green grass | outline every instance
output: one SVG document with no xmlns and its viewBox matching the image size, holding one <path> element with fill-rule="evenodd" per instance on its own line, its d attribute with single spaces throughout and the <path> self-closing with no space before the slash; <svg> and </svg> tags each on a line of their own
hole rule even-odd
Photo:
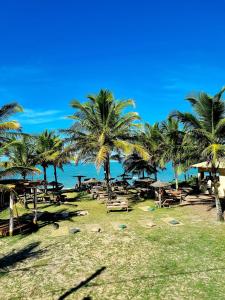
<svg viewBox="0 0 225 300">
<path fill-rule="evenodd" d="M 69 295 L 67 299 L 83 299 L 86 295 L 96 299 L 205 299 L 224 299 L 225 291 L 224 281 L 225 277 L 225 225 L 215 222 L 214 211 L 207 211 L 205 207 L 180 207 L 168 209 L 158 209 L 153 212 L 144 212 L 137 207 L 150 205 L 154 206 L 151 200 L 134 205 L 131 212 L 112 212 L 107 215 L 105 205 L 85 199 L 81 201 L 71 202 L 79 206 L 65 205 L 44 207 L 39 205 L 39 210 L 54 212 L 64 210 L 70 211 L 79 210 L 86 210 L 90 213 L 86 216 L 81 216 L 59 222 L 60 228 L 55 231 L 51 225 L 45 226 L 35 233 L 25 236 L 17 236 L 0 239 L 1 256 L 16 252 L 37 241 L 38 246 L 32 249 L 33 254 L 23 258 L 20 262 L 5 267 L 4 272 L 0 273 L 1 299 L 57 299 L 61 295 L 81 282 L 103 266 L 107 268 L 87 285 Z M 167 224 L 163 218 L 171 217 L 183 223 L 181 226 L 172 226 Z M 100 233 L 91 232 L 89 228 L 90 224 L 97 224 L 104 230 Z M 69 227 L 79 227 L 82 231 L 73 235 L 68 234 Z M 148 221 L 153 221 L 157 226 L 150 228 L 146 228 L 141 225 Z M 118 224 L 126 224 L 127 228 L 123 230 L 118 229 Z M 7 212 L 1 212 L 0 219 L 7 217 Z M 25 213 L 23 209 L 19 207 L 19 213 Z"/>
</svg>

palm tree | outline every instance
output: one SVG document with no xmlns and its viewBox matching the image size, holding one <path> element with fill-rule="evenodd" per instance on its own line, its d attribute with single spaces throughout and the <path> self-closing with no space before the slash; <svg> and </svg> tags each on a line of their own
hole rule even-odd
<svg viewBox="0 0 225 300">
<path fill-rule="evenodd" d="M 134 151 L 138 152 L 144 158 L 148 159 L 148 154 L 142 146 L 136 142 L 136 131 L 137 125 L 136 121 L 140 119 L 139 115 L 135 112 L 123 112 L 127 108 L 134 105 L 134 100 L 116 100 L 111 92 L 107 90 L 102 90 L 96 95 L 88 95 L 88 102 L 82 103 L 78 101 L 72 101 L 71 106 L 77 111 L 70 118 L 75 121 L 71 128 L 62 132 L 69 134 L 68 140 L 72 143 L 76 158 L 77 161 L 82 160 L 85 162 L 94 160 L 98 169 L 103 165 L 105 173 L 105 178 L 109 190 L 110 172 L 110 157 L 112 153 L 122 152 L 126 154 L 130 154 Z"/>
<path fill-rule="evenodd" d="M 69 164 L 72 158 L 70 154 L 70 149 L 69 147 L 65 147 L 64 142 L 59 135 L 53 135 L 51 139 L 52 148 L 54 149 L 54 157 L 52 157 L 52 161 L 51 162 L 53 166 L 54 170 L 54 175 L 56 186 L 58 186 L 58 179 L 57 172 L 57 168 L 61 168 L 59 169 L 63 170 L 63 165 L 65 164 Z"/>
<path fill-rule="evenodd" d="M 163 137 L 163 151 L 162 160 L 163 158 L 164 162 L 168 162 L 171 161 L 174 172 L 175 179 L 176 189 L 178 189 L 178 176 L 179 170 L 182 164 L 183 147 L 184 135 L 184 131 L 180 129 L 180 125 L 179 121 L 171 116 L 166 120 L 166 121 L 162 122 L 161 126 Z"/>
<path fill-rule="evenodd" d="M 15 138 L 5 147 L 6 151 L 5 154 L 7 155 L 8 159 L 4 164 L 6 169 L 7 168 L 17 168 L 18 172 L 25 181 L 27 177 L 30 174 L 36 173 L 40 173 L 39 169 L 35 167 L 38 161 L 35 152 L 35 144 L 33 139 L 29 136 L 24 135 L 21 139 L 16 140 Z"/>
<path fill-rule="evenodd" d="M 142 175 L 143 179 L 145 176 L 145 172 L 149 175 L 157 173 L 155 168 L 150 161 L 151 160 L 144 160 L 139 154 L 134 152 L 130 155 L 126 157 L 123 163 L 123 166 L 126 174 L 127 173 L 137 174 L 138 176 Z"/>
<path fill-rule="evenodd" d="M 224 158 L 224 154 L 225 148 L 224 144 L 225 138 L 225 104 L 222 98 L 225 88 L 225 87 L 214 96 L 211 96 L 204 92 L 201 93 L 195 96 L 188 97 L 187 99 L 191 104 L 195 114 L 187 113 L 182 113 L 177 111 L 172 114 L 177 117 L 182 123 L 186 125 L 186 138 L 198 145 L 198 150 L 201 155 L 202 159 L 206 159 L 211 165 L 216 206 L 217 210 L 217 219 L 222 222 L 224 219 L 220 202 L 218 189 L 219 183 L 216 175 L 221 158 Z"/>
<path fill-rule="evenodd" d="M 15 103 L 11 103 L 1 106 L 0 108 L 0 157 L 5 154 L 6 148 L 13 138 L 14 138 L 18 135 L 22 135 L 17 133 L 21 128 L 19 123 L 17 121 L 13 120 L 9 120 L 12 115 L 18 112 L 22 112 L 23 110 L 21 106 L 19 104 Z M 17 167 L 10 167 L 6 168 L 2 166 L 0 166 L 0 177 L 5 177 L 5 176 L 17 174 L 19 168 Z"/>
<path fill-rule="evenodd" d="M 15 136 L 15 131 L 17 131 L 20 129 L 20 125 L 17 121 L 11 120 L 8 119 L 14 114 L 18 112 L 22 112 L 22 107 L 20 106 L 16 103 L 10 103 L 0 107 L 0 145 L 1 149 L 7 142 L 9 142 L 12 137 Z M 1 155 L 1 151 L 0 153 Z"/>
<path fill-rule="evenodd" d="M 156 123 L 152 125 L 148 124 L 150 123 L 145 123 L 144 126 L 144 130 L 141 131 L 139 136 L 140 140 L 140 141 L 143 146 L 148 152 L 150 157 L 149 160 L 148 164 L 152 165 L 152 170 L 154 170 L 155 178 L 157 181 L 157 177 L 158 169 L 163 169 L 164 167 L 163 154 L 163 137 L 159 123 Z"/>
<path fill-rule="evenodd" d="M 58 155 L 57 148 L 60 142 L 58 139 L 56 142 L 54 131 L 50 131 L 46 130 L 37 136 L 36 143 L 36 151 L 38 159 L 38 163 L 42 166 L 43 170 L 44 177 L 44 181 L 47 181 L 47 169 L 48 167 L 57 156 Z"/>
</svg>

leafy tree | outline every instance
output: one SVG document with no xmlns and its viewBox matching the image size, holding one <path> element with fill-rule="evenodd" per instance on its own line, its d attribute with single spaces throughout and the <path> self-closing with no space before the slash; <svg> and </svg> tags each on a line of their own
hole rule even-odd
<svg viewBox="0 0 225 300">
<path fill-rule="evenodd" d="M 37 136 L 36 143 L 36 151 L 38 159 L 38 163 L 43 167 L 44 180 L 47 181 L 47 169 L 50 164 L 55 160 L 58 154 L 58 150 L 59 144 L 62 142 L 58 139 L 56 139 L 54 131 L 50 131 L 46 130 Z"/>
<path fill-rule="evenodd" d="M 54 135 L 52 137 L 52 145 L 54 149 L 55 152 L 53 157 L 52 158 L 51 162 L 53 166 L 54 170 L 54 176 L 56 184 L 57 187 L 58 183 L 58 179 L 57 172 L 57 168 L 61 168 L 59 169 L 63 170 L 63 165 L 65 164 L 69 164 L 71 159 L 72 159 L 70 152 L 70 148 L 65 146 L 63 141 L 60 136 Z"/>
<path fill-rule="evenodd" d="M 149 160 L 145 160 L 138 154 L 134 152 L 130 155 L 126 157 L 123 163 L 123 166 L 126 173 L 130 173 L 135 174 L 139 176 L 142 175 L 143 179 L 145 176 L 145 172 L 149 175 L 156 173 L 156 171 L 154 167 Z"/>
<path fill-rule="evenodd" d="M 167 121 L 162 122 L 161 126 L 163 137 L 163 151 L 162 158 L 164 162 L 168 162 L 171 161 L 174 172 L 176 187 L 177 190 L 178 188 L 178 176 L 179 170 L 182 165 L 182 161 L 184 136 L 185 135 L 184 131 L 180 129 L 180 124 L 178 120 L 171 116 L 166 120 Z"/>
<path fill-rule="evenodd" d="M 152 167 L 152 172 L 154 169 L 155 179 L 156 181 L 157 179 L 157 175 L 158 169 L 163 169 L 165 164 L 163 158 L 163 137 L 159 123 L 156 123 L 152 125 L 148 124 L 150 123 L 145 123 L 144 126 L 144 130 L 142 130 L 139 136 L 140 140 L 140 142 L 147 151 L 148 151 L 149 157 L 148 165 Z"/>
<path fill-rule="evenodd" d="M 35 151 L 35 145 L 34 140 L 29 136 L 25 136 L 25 134 L 22 138 L 18 139 L 19 140 L 14 139 L 10 142 L 6 148 L 6 152 L 5 152 L 8 158 L 8 159 L 4 164 L 6 169 L 7 168 L 16 168 L 23 179 L 25 180 L 29 174 L 38 173 L 40 173 L 40 170 L 35 167 L 38 161 L 37 158 Z"/>
<path fill-rule="evenodd" d="M 145 158 L 148 158 L 148 155 L 143 147 L 136 142 L 136 131 L 137 125 L 136 121 L 140 119 L 139 115 L 135 112 L 124 112 L 124 110 L 134 105 L 133 100 L 116 100 L 111 92 L 107 90 L 102 90 L 96 95 L 88 95 L 88 102 L 82 103 L 78 101 L 72 101 L 71 106 L 77 111 L 70 118 L 74 120 L 74 124 L 67 130 L 62 131 L 70 136 L 67 140 L 72 143 L 76 158 L 77 161 L 82 160 L 85 162 L 90 161 L 95 161 L 97 168 L 103 165 L 105 173 L 105 177 L 109 189 L 110 171 L 110 155 L 121 151 L 127 155 L 135 151 Z"/>
<path fill-rule="evenodd" d="M 4 155 L 7 146 L 10 142 L 12 138 L 14 138 L 18 135 L 18 131 L 21 129 L 20 125 L 17 121 L 13 120 L 10 120 L 10 118 L 13 114 L 24 111 L 23 110 L 21 106 L 20 106 L 16 103 L 11 103 L 1 106 L 0 108 L 0 158 Z M 0 168 L 0 177 L 3 177 L 9 175 L 13 175 L 17 173 L 18 169 L 17 167 L 12 167 L 4 168 L 4 170 L 2 165 Z"/>
<path fill-rule="evenodd" d="M 212 173 L 216 207 L 217 209 L 217 219 L 222 222 L 224 219 L 220 202 L 218 189 L 219 185 L 218 178 L 216 175 L 219 165 L 224 157 L 225 145 L 224 147 L 225 135 L 225 104 L 222 98 L 225 88 L 225 87 L 215 95 L 211 96 L 204 92 L 197 95 L 188 97 L 187 100 L 191 103 L 194 113 L 184 113 L 177 111 L 172 114 L 176 117 L 186 126 L 186 138 L 198 145 L 198 150 L 201 155 L 202 159 L 206 159 L 211 166 Z"/>
</svg>

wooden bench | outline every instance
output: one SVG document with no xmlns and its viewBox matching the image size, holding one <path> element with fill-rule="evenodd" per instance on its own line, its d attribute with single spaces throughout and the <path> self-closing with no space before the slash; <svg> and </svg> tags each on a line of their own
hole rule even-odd
<svg viewBox="0 0 225 300">
<path fill-rule="evenodd" d="M 33 222 L 19 223 L 16 221 L 14 221 L 14 225 L 13 234 L 16 234 L 29 232 L 29 231 L 34 229 L 36 225 Z M 0 225 L 0 236 L 4 237 L 9 235 L 9 224 L 7 223 Z"/>
<path fill-rule="evenodd" d="M 120 210 L 127 210 L 127 211 L 129 210 L 129 206 L 128 201 L 126 198 L 118 198 L 114 199 L 106 201 L 106 203 L 107 213 L 111 211 L 119 209 Z"/>
</svg>

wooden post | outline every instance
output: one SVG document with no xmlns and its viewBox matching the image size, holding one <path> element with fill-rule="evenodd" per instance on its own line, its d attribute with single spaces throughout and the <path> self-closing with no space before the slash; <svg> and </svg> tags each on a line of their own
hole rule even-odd
<svg viewBox="0 0 225 300">
<path fill-rule="evenodd" d="M 159 202 L 159 208 L 163 207 L 162 206 L 162 201 L 161 192 L 161 188 L 159 188 L 158 198 Z"/>
<path fill-rule="evenodd" d="M 9 235 L 11 236 L 13 235 L 14 225 L 14 215 L 13 211 L 14 199 L 14 194 L 11 190 L 10 194 L 9 209 L 9 216 L 10 214 L 9 223 Z"/>
<path fill-rule="evenodd" d="M 34 216 L 33 223 L 36 224 L 37 224 L 37 187 L 34 187 L 34 200 L 33 198 L 34 204 Z"/>
</svg>

